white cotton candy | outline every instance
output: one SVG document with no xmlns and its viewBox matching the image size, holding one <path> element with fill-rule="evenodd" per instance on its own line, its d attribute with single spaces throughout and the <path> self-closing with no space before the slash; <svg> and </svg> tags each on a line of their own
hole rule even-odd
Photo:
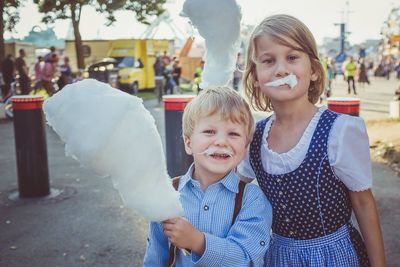
<svg viewBox="0 0 400 267">
<path fill-rule="evenodd" d="M 293 74 L 291 74 L 283 78 L 276 80 L 273 81 L 265 84 L 265 86 L 269 86 L 276 87 L 287 84 L 291 88 L 292 88 L 297 85 L 297 80 L 295 75 Z"/>
<path fill-rule="evenodd" d="M 141 99 L 122 92 L 96 80 L 88 79 L 67 86 L 61 91 L 44 102 L 44 110 L 48 124 L 51 125 L 65 143 L 66 155 L 74 157 L 84 165 L 103 175 L 107 174 L 111 176 L 114 186 L 119 192 L 126 206 L 133 208 L 150 221 L 160 221 L 181 215 L 182 209 L 179 199 L 179 193 L 172 187 L 170 179 L 167 173 L 165 159 L 161 139 L 155 125 L 153 116 L 144 108 Z"/>
<path fill-rule="evenodd" d="M 229 157 L 233 157 L 234 153 L 231 149 L 227 148 L 209 147 L 207 149 L 202 152 L 198 153 L 199 154 L 204 154 L 208 156 L 215 154 L 225 154 L 229 156 Z"/>
<path fill-rule="evenodd" d="M 194 26 L 198 29 L 200 35 L 205 39 L 206 49 L 206 53 L 204 57 L 205 64 L 202 76 L 201 88 L 205 88 L 209 86 L 223 86 L 228 84 L 232 77 L 235 69 L 237 56 L 240 44 L 240 22 L 242 17 L 240 8 L 235 0 L 186 0 L 183 5 L 181 15 L 189 18 Z"/>
</svg>

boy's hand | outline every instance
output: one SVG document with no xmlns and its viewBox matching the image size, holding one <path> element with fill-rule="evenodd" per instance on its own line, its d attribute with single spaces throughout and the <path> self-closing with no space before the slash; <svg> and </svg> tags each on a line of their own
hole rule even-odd
<svg viewBox="0 0 400 267">
<path fill-rule="evenodd" d="M 170 219 L 163 222 L 164 231 L 171 243 L 180 248 L 184 248 L 189 249 L 199 255 L 202 255 L 204 251 L 204 246 L 205 242 L 204 238 L 204 234 L 192 226 L 191 223 L 184 218 L 180 217 Z"/>
</svg>

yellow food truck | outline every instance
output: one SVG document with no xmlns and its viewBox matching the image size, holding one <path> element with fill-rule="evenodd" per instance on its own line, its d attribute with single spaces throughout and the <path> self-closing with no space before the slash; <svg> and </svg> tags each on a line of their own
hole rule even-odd
<svg viewBox="0 0 400 267">
<path fill-rule="evenodd" d="M 146 39 L 142 40 L 134 39 L 123 39 L 117 40 L 110 41 L 110 47 L 107 56 L 116 60 L 115 66 L 118 70 L 118 87 L 122 90 L 131 93 L 136 93 L 140 90 L 147 89 L 151 89 L 155 87 L 154 72 L 153 66 L 157 54 L 161 54 L 165 51 L 170 54 L 173 49 L 173 41 L 169 40 L 162 40 Z"/>
</svg>

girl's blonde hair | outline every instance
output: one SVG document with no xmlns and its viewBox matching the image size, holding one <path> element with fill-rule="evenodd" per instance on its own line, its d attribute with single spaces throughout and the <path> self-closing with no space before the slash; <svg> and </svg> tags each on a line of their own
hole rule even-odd
<svg viewBox="0 0 400 267">
<path fill-rule="evenodd" d="M 239 123 L 245 125 L 247 144 L 251 142 L 254 131 L 255 125 L 249 106 L 243 97 L 242 97 L 235 91 L 227 87 L 211 87 L 199 92 L 201 93 L 188 103 L 184 110 L 182 122 L 182 128 L 183 136 L 189 138 L 192 136 L 195 126 L 199 119 L 204 117 L 211 116 L 218 112 L 222 117 L 223 120 L 229 120 L 235 123 Z"/>
<path fill-rule="evenodd" d="M 288 15 L 275 15 L 265 18 L 254 30 L 251 35 L 247 55 L 246 65 L 243 82 L 246 95 L 250 101 L 251 105 L 256 109 L 264 111 L 272 111 L 273 109 L 270 99 L 266 95 L 262 93 L 257 83 L 256 68 L 256 41 L 261 36 L 268 35 L 272 37 L 277 44 L 283 45 L 295 50 L 304 52 L 309 56 L 311 63 L 312 71 L 317 74 L 317 81 L 311 81 L 308 94 L 308 98 L 311 103 L 315 104 L 319 99 L 324 90 L 325 82 L 325 71 L 320 61 L 315 40 L 311 32 L 306 25 L 296 18 Z"/>
</svg>

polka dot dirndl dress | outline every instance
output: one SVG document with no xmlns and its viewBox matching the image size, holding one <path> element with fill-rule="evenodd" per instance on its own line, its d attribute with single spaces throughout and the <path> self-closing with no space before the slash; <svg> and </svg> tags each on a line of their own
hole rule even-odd
<svg viewBox="0 0 400 267">
<path fill-rule="evenodd" d="M 340 115 L 329 110 L 325 110 L 321 116 L 312 138 L 305 158 L 299 167 L 293 171 L 282 175 L 274 175 L 265 172 L 262 166 L 261 151 L 263 132 L 269 117 L 257 123 L 255 135 L 250 147 L 250 163 L 256 175 L 258 183 L 273 206 L 273 222 L 272 226 L 273 236 L 269 249 L 265 257 L 265 266 L 330 266 L 370 266 L 364 243 L 359 233 L 350 223 L 352 208 L 348 190 L 342 181 L 335 176 L 329 163 L 327 147 L 329 135 L 335 119 Z"/>
</svg>

